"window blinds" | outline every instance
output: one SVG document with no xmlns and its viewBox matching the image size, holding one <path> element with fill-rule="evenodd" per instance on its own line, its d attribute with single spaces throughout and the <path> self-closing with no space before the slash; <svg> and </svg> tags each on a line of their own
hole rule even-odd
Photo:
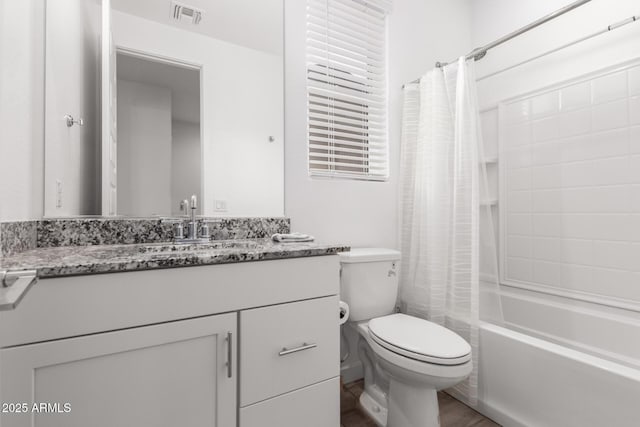
<svg viewBox="0 0 640 427">
<path fill-rule="evenodd" d="M 386 61 L 386 18 L 390 5 L 389 0 L 308 0 L 306 43 L 309 170 L 311 175 L 320 175 L 373 180 L 385 180 L 388 176 L 388 167 Z"/>
</svg>

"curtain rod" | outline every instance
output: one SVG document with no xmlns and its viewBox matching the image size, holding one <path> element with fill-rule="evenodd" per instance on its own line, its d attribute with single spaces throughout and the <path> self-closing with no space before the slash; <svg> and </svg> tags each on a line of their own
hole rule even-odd
<svg viewBox="0 0 640 427">
<path fill-rule="evenodd" d="M 494 76 L 505 72 L 523 65 L 554 53 L 603 34 L 610 32 L 629 24 L 636 22 L 640 22 L 640 15 L 636 16 L 635 15 L 610 25 L 605 28 L 573 41 L 522 61 L 504 68 L 485 75 L 475 80 L 479 82 Z"/>
<path fill-rule="evenodd" d="M 587 3 L 592 0 L 578 0 L 543 17 L 492 42 L 481 47 L 474 49 L 464 57 L 466 60 L 473 59 L 477 62 L 487 54 L 488 50 L 492 49 L 535 28 Z M 440 68 L 448 64 L 447 62 L 436 62 L 436 67 Z M 418 78 L 409 83 L 418 83 L 420 79 Z"/>
</svg>

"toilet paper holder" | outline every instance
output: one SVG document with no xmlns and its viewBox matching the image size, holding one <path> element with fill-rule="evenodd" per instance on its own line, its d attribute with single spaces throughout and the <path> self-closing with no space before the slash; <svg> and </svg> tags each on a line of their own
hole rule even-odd
<svg viewBox="0 0 640 427">
<path fill-rule="evenodd" d="M 339 301 L 339 325 L 346 323 L 349 317 L 349 308 L 348 304 L 343 301 Z"/>
</svg>

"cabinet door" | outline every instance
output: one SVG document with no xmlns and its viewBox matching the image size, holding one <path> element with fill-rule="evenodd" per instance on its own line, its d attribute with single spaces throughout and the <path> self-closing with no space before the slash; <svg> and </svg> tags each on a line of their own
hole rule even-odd
<svg viewBox="0 0 640 427">
<path fill-rule="evenodd" d="M 236 425 L 236 314 L 232 313 L 60 340 L 0 350 L 0 402 L 7 404 L 27 404 L 27 413 L 0 413 L 0 426 L 5 427 L 119 427 L 130 426 L 145 427 L 206 426 L 227 427 Z M 50 413 L 33 412 L 33 403 Z M 15 406 L 4 409 L 12 410 Z"/>
</svg>

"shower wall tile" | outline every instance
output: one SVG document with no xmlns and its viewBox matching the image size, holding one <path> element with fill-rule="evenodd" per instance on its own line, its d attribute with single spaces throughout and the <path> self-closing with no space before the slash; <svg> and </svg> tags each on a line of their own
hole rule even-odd
<svg viewBox="0 0 640 427">
<path fill-rule="evenodd" d="M 542 261 L 537 260 L 533 262 L 533 280 L 534 282 L 546 285 L 556 286 L 560 283 L 561 277 L 561 264 L 552 262 Z"/>
<path fill-rule="evenodd" d="M 633 68 L 629 70 L 629 95 L 640 95 L 640 66 Z"/>
<path fill-rule="evenodd" d="M 576 147 L 576 154 L 583 157 L 576 157 L 575 160 L 594 159 L 608 157 L 626 156 L 629 152 L 629 129 L 625 128 L 615 130 L 595 133 L 589 137 L 590 140 L 582 146 L 583 154 L 578 151 L 581 147 Z"/>
<path fill-rule="evenodd" d="M 531 147 L 527 146 L 522 147 L 511 149 L 507 151 L 508 163 L 509 170 L 510 169 L 525 168 L 531 166 L 532 157 L 531 156 Z"/>
<path fill-rule="evenodd" d="M 640 126 L 636 126 L 638 127 L 632 127 L 629 131 L 629 141 L 630 141 L 629 145 L 630 153 L 640 153 Z"/>
<path fill-rule="evenodd" d="M 590 132 L 591 122 L 591 113 L 589 109 L 581 109 L 564 114 L 560 116 L 559 133 L 560 138 L 568 137 L 586 134 Z"/>
<path fill-rule="evenodd" d="M 511 191 L 523 190 L 527 190 L 531 188 L 531 168 L 521 168 L 519 169 L 512 169 L 507 172 L 508 180 L 508 190 Z"/>
<path fill-rule="evenodd" d="M 522 235 L 526 236 L 531 235 L 532 226 L 531 215 L 529 214 L 509 214 L 508 217 L 508 221 L 509 235 Z"/>
<path fill-rule="evenodd" d="M 560 166 L 553 165 L 551 166 L 533 167 L 531 173 L 531 188 L 535 189 L 556 188 L 561 186 L 562 182 L 562 170 Z"/>
<path fill-rule="evenodd" d="M 562 264 L 561 273 L 561 282 L 560 286 L 567 289 L 579 289 L 585 286 L 590 287 L 593 280 L 593 267 L 585 265 L 571 264 Z"/>
<path fill-rule="evenodd" d="M 638 277 L 638 273 L 640 273 L 640 264 L 638 261 L 640 258 L 640 243 L 632 243 L 631 246 L 630 252 L 631 268 L 629 268 L 637 274 L 633 276 Z M 635 282 L 640 284 L 640 281 Z"/>
<path fill-rule="evenodd" d="M 630 242 L 608 241 L 596 241 L 593 246 L 594 256 L 594 266 L 606 268 L 634 271 L 638 258 L 634 258 L 634 245 Z"/>
<path fill-rule="evenodd" d="M 585 82 L 568 86 L 560 90 L 560 99 L 561 111 L 565 112 L 580 108 L 582 108 L 590 106 L 591 100 L 591 87 L 590 82 Z"/>
<path fill-rule="evenodd" d="M 532 98 L 531 103 L 532 117 L 536 118 L 550 115 L 558 113 L 560 106 L 560 100 L 559 102 L 560 95 L 559 91 L 554 91 L 548 93 L 542 94 Z"/>
<path fill-rule="evenodd" d="M 531 103 L 530 99 L 526 99 L 521 101 L 512 103 L 507 106 L 505 111 L 505 115 L 509 123 L 515 123 L 525 121 L 531 119 Z"/>
<path fill-rule="evenodd" d="M 561 259 L 561 240 L 557 238 L 551 238 L 537 237 L 532 239 L 532 255 L 534 259 L 552 261 Z"/>
<path fill-rule="evenodd" d="M 496 108 L 485 112 L 481 115 L 481 124 L 484 149 L 484 158 L 496 158 L 498 154 L 498 113 Z"/>
<path fill-rule="evenodd" d="M 561 117 L 556 115 L 553 116 L 533 121 L 533 142 L 540 142 L 558 138 L 560 134 Z"/>
<path fill-rule="evenodd" d="M 628 125 L 628 104 L 626 99 L 625 99 L 594 106 L 592 112 L 592 126 L 594 131 L 598 131 L 619 128 Z"/>
<path fill-rule="evenodd" d="M 630 157 L 629 164 L 629 174 L 630 178 L 629 178 L 631 183 L 636 184 L 640 183 L 640 155 L 634 155 Z"/>
<path fill-rule="evenodd" d="M 630 208 L 631 212 L 640 212 L 640 185 L 633 185 L 631 186 L 630 187 L 630 194 L 629 198 L 630 204 Z M 640 261 L 639 264 L 640 266 Z"/>
<path fill-rule="evenodd" d="M 593 264 L 593 242 L 589 240 L 565 238 L 559 240 L 560 255 L 558 260 L 564 263 L 582 265 L 589 265 Z"/>
<path fill-rule="evenodd" d="M 555 142 L 546 142 L 544 143 L 536 144 L 531 147 L 532 158 L 531 162 L 533 166 L 538 166 L 557 163 L 561 161 L 562 157 L 563 145 L 559 144 Z"/>
<path fill-rule="evenodd" d="M 617 298 L 638 300 L 640 297 L 640 287 L 637 286 L 637 282 L 634 282 L 634 273 L 627 271 L 611 269 L 595 268 L 592 270 L 593 274 L 593 288 L 591 292 L 595 293 L 599 291 L 603 288 L 607 289 L 608 295 Z"/>
<path fill-rule="evenodd" d="M 592 83 L 592 101 L 594 104 L 603 103 L 626 97 L 628 93 L 627 83 L 628 79 L 626 70 L 616 73 L 610 74 L 594 79 Z"/>
<path fill-rule="evenodd" d="M 508 213 L 526 213 L 531 211 L 532 195 L 531 191 L 519 191 L 515 192 L 509 192 L 510 203 L 508 209 Z"/>
<path fill-rule="evenodd" d="M 502 166 L 501 237 L 503 252 L 504 279 L 555 287 L 570 292 L 576 291 L 631 300 L 640 302 L 640 145 L 640 65 L 632 66 L 557 85 L 553 90 L 540 91 L 501 105 L 499 118 L 500 162 Z"/>
<path fill-rule="evenodd" d="M 640 125 L 640 96 L 635 96 L 629 99 L 629 117 L 631 125 Z"/>
<path fill-rule="evenodd" d="M 532 261 L 527 259 L 515 258 L 508 258 L 506 264 L 506 272 L 509 278 L 520 281 L 527 282 L 531 282 L 533 277 L 533 272 Z"/>
<path fill-rule="evenodd" d="M 510 236 L 508 239 L 508 243 L 511 250 L 511 255 L 515 257 L 526 258 L 531 258 L 532 254 L 532 242 L 530 237 Z"/>
<path fill-rule="evenodd" d="M 517 123 L 508 125 L 505 132 L 504 138 L 508 143 L 511 147 L 521 146 L 530 144 L 532 136 L 532 126 L 531 122 L 527 121 L 528 122 Z"/>
</svg>

